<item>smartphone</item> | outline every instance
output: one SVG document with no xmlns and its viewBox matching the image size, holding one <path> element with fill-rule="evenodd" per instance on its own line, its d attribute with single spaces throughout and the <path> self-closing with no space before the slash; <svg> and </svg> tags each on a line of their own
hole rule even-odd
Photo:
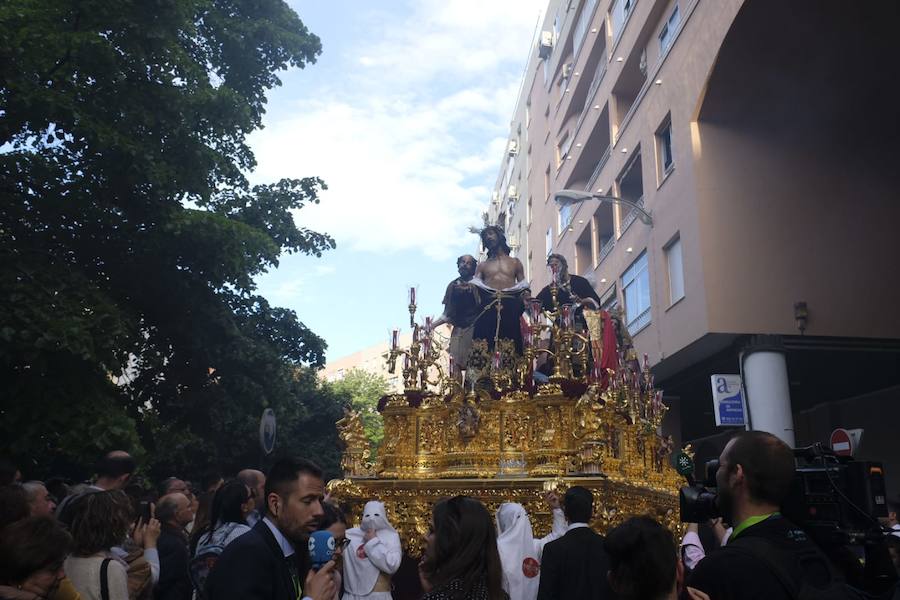
<svg viewBox="0 0 900 600">
<path fill-rule="evenodd" d="M 149 523 L 149 522 L 152 517 L 152 503 L 148 501 L 141 501 L 139 511 L 139 518 L 141 523 L 145 524 Z"/>
</svg>

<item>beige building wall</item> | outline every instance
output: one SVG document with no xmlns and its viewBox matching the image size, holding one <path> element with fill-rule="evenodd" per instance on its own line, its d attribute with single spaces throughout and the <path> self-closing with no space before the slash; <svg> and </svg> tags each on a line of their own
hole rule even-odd
<svg viewBox="0 0 900 600">
<path fill-rule="evenodd" d="M 835 1 L 817 5 L 812 36 L 799 3 L 770 0 L 567 0 L 550 2 L 540 30 L 554 42 L 548 58 L 540 58 L 541 35 L 534 44 L 509 135 L 518 153 L 504 157 L 487 217 L 505 226 L 528 273 L 535 293 L 549 281 L 545 261 L 548 250 L 566 255 L 571 271 L 589 277 L 602 297 L 612 297 L 624 306 L 622 275 L 645 252 L 649 269 L 650 315 L 631 326 L 637 348 L 656 364 L 709 334 L 798 333 L 793 312 L 794 302 L 807 301 L 810 313 L 808 335 L 900 338 L 900 319 L 872 319 L 872 311 L 888 316 L 900 298 L 897 278 L 885 275 L 885 259 L 895 264 L 900 254 L 900 238 L 893 233 L 900 213 L 894 173 L 872 167 L 869 154 L 815 132 L 856 115 L 831 112 L 818 97 L 835 97 L 834 81 L 817 86 L 805 54 L 833 53 L 834 69 L 871 69 L 873 79 L 881 67 L 859 55 L 855 65 L 840 61 L 855 17 Z M 552 193 L 566 187 L 640 200 L 653 217 L 652 228 L 628 216 L 628 208 L 589 200 L 574 206 L 567 219 L 553 200 Z M 680 242 L 684 296 L 672 299 L 668 249 L 675 240 Z M 765 39 L 761 33 L 775 24 L 810 39 Z M 672 166 L 663 168 L 661 131 L 670 126 Z M 820 111 L 822 122 L 795 115 Z M 858 54 L 878 54 L 878 48 L 862 48 Z M 834 33 L 844 33 L 844 44 L 835 44 Z M 618 16 L 626 3 L 629 11 L 624 20 Z M 772 82 L 781 67 L 785 75 Z"/>
</svg>

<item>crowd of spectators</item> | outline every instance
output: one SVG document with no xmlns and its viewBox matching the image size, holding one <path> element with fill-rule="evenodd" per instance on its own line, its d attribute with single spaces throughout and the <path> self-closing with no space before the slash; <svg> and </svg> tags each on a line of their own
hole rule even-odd
<svg viewBox="0 0 900 600">
<path fill-rule="evenodd" d="M 521 504 L 502 503 L 494 517 L 479 499 L 459 495 L 434 503 L 421 559 L 402 556 L 400 537 L 389 521 L 390 508 L 375 499 L 365 505 L 360 522 L 350 523 L 338 499 L 326 496 L 322 470 L 304 459 L 279 459 L 266 474 L 248 468 L 227 479 L 214 472 L 195 484 L 176 476 L 165 478 L 153 489 L 135 478 L 137 463 L 124 451 L 109 452 L 98 462 L 91 482 L 73 485 L 61 479 L 22 482 L 22 473 L 9 462 L 0 463 L 0 600 L 383 600 L 560 600 L 564 599 L 677 600 L 737 600 L 745 598 L 857 598 L 829 560 L 803 532 L 778 512 L 793 477 L 791 450 L 774 436 L 756 431 L 736 435 L 722 453 L 717 477 L 718 503 L 725 522 L 712 523 L 715 541 L 704 548 L 697 526 L 689 526 L 679 545 L 672 531 L 650 516 L 633 516 L 601 535 L 591 529 L 596 510 L 594 493 L 581 486 L 569 487 L 562 498 L 551 492 L 544 496 L 554 519 L 551 534 L 535 539 L 528 513 Z M 893 504 L 887 526 L 898 532 L 888 540 L 895 566 L 899 565 L 900 527 Z M 327 532 L 328 559 L 316 564 L 310 556 L 319 532 Z"/>
</svg>

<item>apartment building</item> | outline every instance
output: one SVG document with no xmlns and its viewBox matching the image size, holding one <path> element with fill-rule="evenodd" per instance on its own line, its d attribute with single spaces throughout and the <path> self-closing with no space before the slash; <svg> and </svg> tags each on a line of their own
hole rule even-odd
<svg viewBox="0 0 900 600">
<path fill-rule="evenodd" d="M 900 113 L 898 109 L 898 58 L 893 30 L 900 14 L 897 3 L 782 0 L 552 0 L 532 47 L 487 218 L 503 226 L 536 291 L 547 284 L 546 256 L 552 251 L 567 256 L 571 271 L 592 280 L 606 307 L 621 307 L 638 351 L 647 354 L 671 412 L 665 428 L 681 442 L 693 441 L 701 459 L 718 453 L 724 428 L 715 426 L 710 375 L 743 373 L 752 427 L 770 430 L 798 446 L 824 440 L 835 427 L 865 429 L 859 456 L 885 460 L 891 493 L 900 492 L 900 449 L 893 443 L 900 418 L 900 268 L 900 191 Z M 619 198 L 625 202 L 589 200 L 561 207 L 553 195 L 564 188 Z M 648 211 L 652 222 L 644 224 L 634 206 Z"/>
</svg>

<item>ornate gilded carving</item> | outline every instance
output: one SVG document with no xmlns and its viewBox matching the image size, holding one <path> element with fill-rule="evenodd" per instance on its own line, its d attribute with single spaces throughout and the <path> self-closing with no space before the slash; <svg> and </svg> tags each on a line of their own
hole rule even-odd
<svg viewBox="0 0 900 600">
<path fill-rule="evenodd" d="M 662 438 L 660 426 L 666 410 L 661 393 L 655 390 L 647 359 L 639 366 L 629 347 L 615 369 L 599 375 L 600 344 L 593 344 L 594 369 L 588 368 L 588 349 L 596 338 L 600 321 L 589 312 L 590 339 L 573 330 L 574 307 L 554 305 L 553 312 L 530 305 L 531 327 L 524 356 L 517 356 L 510 340 L 500 340 L 492 354 L 483 340 L 475 342 L 464 374 L 438 365 L 430 325 L 414 326 L 413 344 L 408 350 L 397 348 L 395 338 L 388 359 L 392 370 L 397 357 L 404 357 L 405 393 L 386 396 L 379 405 L 384 421 L 384 439 L 375 469 L 378 477 L 369 479 L 368 448 L 358 415 L 348 414 L 337 424 L 346 448 L 343 464 L 346 479 L 329 483 L 329 492 L 360 510 L 364 502 L 375 497 L 383 500 L 409 552 L 418 553 L 429 524 L 432 503 L 444 497 L 463 493 L 479 498 L 493 511 L 504 501 L 520 501 L 530 513 L 537 536 L 549 532 L 550 516 L 540 497 L 545 489 L 563 490 L 571 485 L 585 485 L 596 495 L 594 527 L 603 532 L 632 514 L 650 514 L 676 530 L 680 477 L 669 463 L 674 444 L 671 437 Z M 532 370 L 540 332 L 550 332 L 554 370 L 549 383 L 536 384 Z"/>
</svg>

